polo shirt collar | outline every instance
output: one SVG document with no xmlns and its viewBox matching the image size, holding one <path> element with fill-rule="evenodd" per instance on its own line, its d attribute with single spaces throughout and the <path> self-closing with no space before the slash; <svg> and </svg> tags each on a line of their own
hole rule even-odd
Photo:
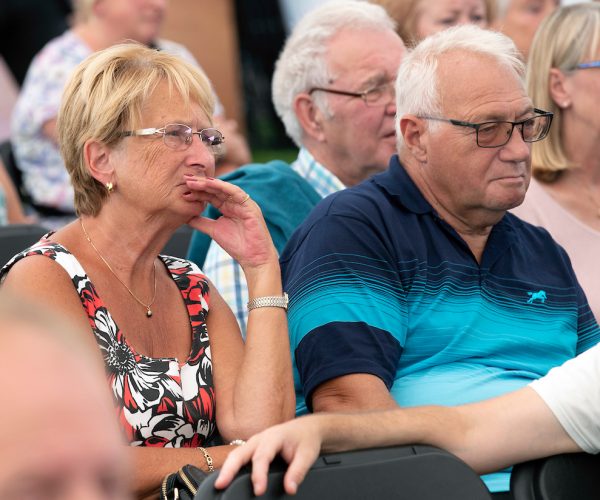
<svg viewBox="0 0 600 500">
<path fill-rule="evenodd" d="M 394 154 L 390 160 L 389 169 L 385 172 L 374 177 L 373 181 L 395 199 L 397 203 L 403 206 L 411 212 L 420 215 L 430 213 L 436 218 L 438 217 L 435 211 L 412 180 L 399 160 L 398 155 Z M 485 247 L 481 263 L 482 267 L 491 267 L 507 250 L 516 240 L 516 236 L 510 215 L 505 214 L 503 218 L 493 227 Z M 443 220 L 439 219 L 448 232 L 468 249 L 467 245 L 457 232 Z"/>
<path fill-rule="evenodd" d="M 397 153 L 390 158 L 389 168 L 387 171 L 374 177 L 373 180 L 377 184 L 390 195 L 400 204 L 415 214 L 423 214 L 435 212 L 430 204 L 424 197 L 403 166 L 400 162 Z"/>
</svg>

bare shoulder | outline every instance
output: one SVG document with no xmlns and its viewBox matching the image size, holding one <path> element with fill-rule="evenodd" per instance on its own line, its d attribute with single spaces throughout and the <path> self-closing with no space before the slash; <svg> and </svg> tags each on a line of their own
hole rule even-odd
<svg viewBox="0 0 600 500">
<path fill-rule="evenodd" d="M 39 255 L 33 255 L 22 259 L 13 265 L 2 284 L 2 289 L 18 296 L 23 297 L 28 301 L 40 303 L 63 314 L 78 326 L 86 325 L 89 329 L 86 315 L 84 311 L 75 288 L 70 277 L 62 266 L 50 258 Z"/>
</svg>

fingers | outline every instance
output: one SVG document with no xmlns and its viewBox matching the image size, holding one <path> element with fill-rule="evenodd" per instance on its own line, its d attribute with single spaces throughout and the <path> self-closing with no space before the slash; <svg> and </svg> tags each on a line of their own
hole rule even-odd
<svg viewBox="0 0 600 500">
<path fill-rule="evenodd" d="M 185 174 L 186 185 L 202 196 L 203 201 L 207 201 L 220 209 L 225 204 L 233 205 L 250 206 L 250 196 L 237 186 L 233 184 L 225 182 L 219 179 L 203 177 L 196 177 L 190 174 Z"/>
<path fill-rule="evenodd" d="M 189 226 L 205 234 L 206 234 L 212 238 L 214 230 L 215 220 L 206 217 L 200 216 L 196 216 L 189 220 L 188 223 Z"/>
<path fill-rule="evenodd" d="M 319 448 L 310 449 L 302 447 L 299 447 L 295 452 L 284 477 L 284 488 L 287 494 L 293 495 L 297 492 L 298 486 L 304 479 L 306 475 L 318 456 Z"/>
<path fill-rule="evenodd" d="M 252 457 L 252 468 L 251 479 L 253 484 L 254 494 L 257 496 L 264 494 L 266 492 L 269 467 L 274 458 L 280 449 L 282 443 L 275 442 L 271 445 L 268 443 L 263 442 L 263 446 L 259 446 Z"/>
<path fill-rule="evenodd" d="M 247 443 L 238 447 L 230 453 L 224 463 L 214 484 L 216 488 L 223 489 L 229 485 L 242 466 L 249 462 L 256 447 L 254 443 Z"/>
</svg>

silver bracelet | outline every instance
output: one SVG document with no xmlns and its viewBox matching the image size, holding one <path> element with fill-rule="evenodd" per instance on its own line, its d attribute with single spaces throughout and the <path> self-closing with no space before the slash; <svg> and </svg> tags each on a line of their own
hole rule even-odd
<svg viewBox="0 0 600 500">
<path fill-rule="evenodd" d="M 248 301 L 247 306 L 248 311 L 258 308 L 265 307 L 275 307 L 282 308 L 287 311 L 288 305 L 288 296 L 285 291 L 282 296 L 271 296 L 259 297 L 252 299 Z"/>
</svg>

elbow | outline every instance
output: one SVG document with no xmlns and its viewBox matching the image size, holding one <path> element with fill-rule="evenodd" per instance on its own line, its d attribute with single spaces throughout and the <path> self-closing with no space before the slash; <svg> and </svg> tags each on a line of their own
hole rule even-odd
<svg viewBox="0 0 600 500">
<path fill-rule="evenodd" d="M 218 419 L 218 425 L 220 433 L 225 440 L 229 442 L 235 439 L 242 439 L 246 440 L 258 433 L 270 427 L 295 418 L 295 397 L 290 398 L 286 398 L 278 408 L 265 409 L 262 411 L 249 414 L 245 411 L 243 415 L 238 416 L 234 415 Z"/>
</svg>

